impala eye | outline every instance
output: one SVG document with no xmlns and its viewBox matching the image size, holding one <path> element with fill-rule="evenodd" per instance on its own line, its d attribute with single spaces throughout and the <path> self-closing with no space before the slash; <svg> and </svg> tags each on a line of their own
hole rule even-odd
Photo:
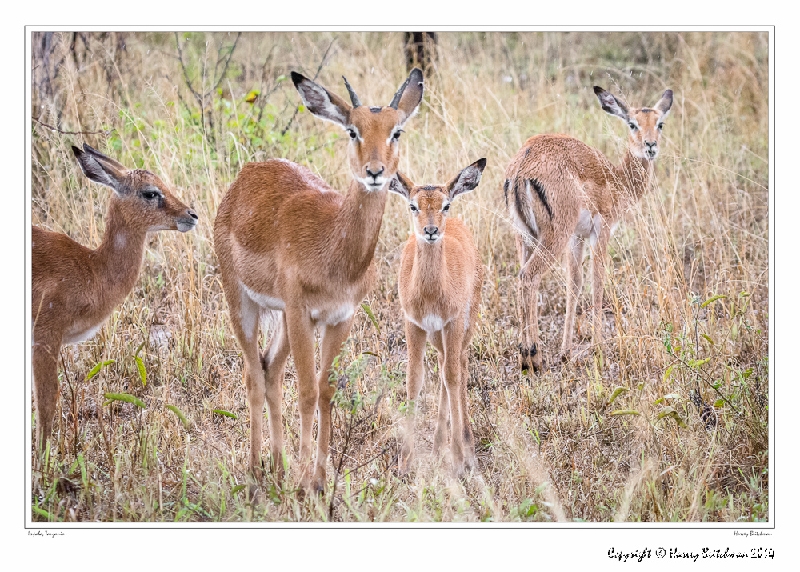
<svg viewBox="0 0 800 572">
<path fill-rule="evenodd" d="M 142 197 L 147 200 L 151 200 L 155 199 L 160 196 L 159 193 L 152 191 L 145 191 L 141 193 Z"/>
<path fill-rule="evenodd" d="M 446 213 L 448 212 L 450 208 L 450 204 L 449 203 L 442 207 L 442 212 Z"/>
<path fill-rule="evenodd" d="M 412 203 L 408 206 L 410 206 L 410 210 L 415 213 L 418 212 L 419 209 L 418 208 L 415 204 Z"/>
<path fill-rule="evenodd" d="M 401 133 L 405 131 L 401 130 L 398 130 L 393 133 L 392 138 L 395 141 L 399 140 Z"/>
<path fill-rule="evenodd" d="M 636 131 L 638 129 L 637 125 L 630 121 L 629 126 L 632 131 Z"/>
<path fill-rule="evenodd" d="M 356 139 L 357 135 L 356 131 L 353 129 L 347 129 L 348 133 L 351 139 Z"/>
<path fill-rule="evenodd" d="M 658 129 L 661 130 L 663 129 L 663 125 L 665 125 L 663 123 L 659 123 L 657 126 Z"/>
</svg>

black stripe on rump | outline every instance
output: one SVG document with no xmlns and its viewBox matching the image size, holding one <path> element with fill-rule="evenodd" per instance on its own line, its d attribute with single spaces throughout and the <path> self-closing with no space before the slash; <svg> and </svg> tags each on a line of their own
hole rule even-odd
<svg viewBox="0 0 800 572">
<path fill-rule="evenodd" d="M 533 178 L 530 182 L 544 206 L 551 220 L 553 219 L 553 215 L 551 207 L 548 202 L 544 187 L 537 179 Z"/>
</svg>

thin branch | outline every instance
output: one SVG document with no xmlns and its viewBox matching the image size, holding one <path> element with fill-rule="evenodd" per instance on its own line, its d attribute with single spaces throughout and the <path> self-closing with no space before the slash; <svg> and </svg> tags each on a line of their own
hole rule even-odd
<svg viewBox="0 0 800 572">
<path fill-rule="evenodd" d="M 336 37 L 334 37 L 325 52 L 322 59 L 312 80 L 312 81 L 316 81 L 317 78 L 324 66 L 329 53 L 333 45 L 336 40 Z M 281 132 L 281 136 L 285 135 L 291 126 L 294 120 L 299 112 L 299 106 L 297 106 L 294 113 L 285 127 Z"/>
<path fill-rule="evenodd" d="M 47 124 L 35 118 L 31 118 L 35 121 L 45 127 L 55 132 L 57 132 L 63 135 L 89 135 L 100 134 L 108 136 L 117 129 L 113 128 L 105 131 L 88 132 L 84 131 L 75 132 L 69 131 L 64 131 L 60 129 Z"/>
<path fill-rule="evenodd" d="M 212 92 L 216 90 L 219 86 L 224 78 L 227 72 L 228 67 L 241 35 L 239 31 L 233 45 L 230 50 L 222 72 L 217 81 L 212 91 Z M 217 66 L 219 62 L 218 59 Z M 216 65 L 215 70 L 216 72 Z"/>
</svg>

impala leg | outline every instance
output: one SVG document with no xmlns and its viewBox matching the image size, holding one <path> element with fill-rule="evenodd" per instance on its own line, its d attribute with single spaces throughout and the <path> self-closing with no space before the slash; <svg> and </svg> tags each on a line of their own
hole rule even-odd
<svg viewBox="0 0 800 572">
<path fill-rule="evenodd" d="M 287 360 L 290 348 L 288 338 L 285 314 L 282 313 L 280 322 L 273 333 L 269 346 L 262 359 L 262 364 L 265 374 L 265 394 L 269 416 L 271 469 L 277 476 L 280 481 L 284 477 L 283 458 L 284 453 L 282 427 L 282 386 L 284 378 L 286 360 Z"/>
<path fill-rule="evenodd" d="M 331 436 L 331 420 L 332 400 L 336 387 L 335 383 L 331 383 L 332 365 L 335 358 L 341 351 L 343 345 L 351 329 L 352 317 L 333 326 L 326 326 L 321 340 L 321 354 L 320 371 L 317 383 L 318 387 L 318 408 L 319 416 L 318 443 L 316 465 L 312 485 L 314 490 L 322 492 L 326 481 L 326 467 L 329 453 Z"/>
<path fill-rule="evenodd" d="M 50 438 L 59 395 L 59 386 L 57 372 L 57 359 L 62 341 L 54 336 L 50 338 L 41 337 L 37 331 L 34 336 L 36 342 L 33 349 L 33 368 L 35 409 L 36 413 L 35 448 L 39 456 L 45 451 L 45 441 Z"/>
<path fill-rule="evenodd" d="M 522 272 L 520 272 L 520 278 L 517 289 L 517 306 L 518 322 L 520 325 L 520 334 L 521 340 L 519 345 L 521 370 L 524 372 L 533 369 L 538 372 L 539 364 L 535 368 L 531 360 L 532 356 L 531 351 L 531 347 L 535 349 L 530 338 L 531 327 L 528 306 L 530 299 L 530 293 L 526 287 Z M 531 256 L 532 250 L 518 233 L 515 237 L 515 241 L 520 269 L 523 269 Z"/>
<path fill-rule="evenodd" d="M 464 471 L 464 414 L 462 410 L 462 385 L 461 366 L 464 332 L 463 324 L 454 321 L 445 326 L 443 334 L 444 348 L 445 382 L 449 405 L 452 437 L 451 444 L 454 471 L 459 477 Z"/>
<path fill-rule="evenodd" d="M 565 254 L 565 264 L 567 272 L 566 314 L 561 351 L 562 359 L 566 360 L 570 358 L 572 346 L 576 308 L 583 284 L 582 266 L 585 244 L 584 240 L 573 234 L 569 240 L 569 244 Z"/>
<path fill-rule="evenodd" d="M 296 307 L 287 307 L 285 311 L 289 342 L 297 373 L 298 401 L 298 407 L 300 414 L 300 456 L 301 476 L 300 485 L 303 490 L 310 490 L 310 483 L 312 475 L 312 434 L 314 414 L 318 403 L 318 387 L 316 381 L 316 376 L 314 354 L 314 328 L 307 313 L 304 309 Z"/>
<path fill-rule="evenodd" d="M 417 402 L 423 385 L 424 377 L 424 355 L 426 344 L 427 333 L 406 318 L 405 327 L 408 354 L 407 375 L 407 410 L 404 436 L 399 465 L 399 473 L 404 474 L 408 472 L 410 463 L 414 453 L 416 414 Z"/>
<path fill-rule="evenodd" d="M 469 411 L 467 405 L 467 394 L 469 375 L 468 365 L 469 347 L 469 341 L 465 339 L 464 344 L 465 348 L 461 353 L 461 386 L 460 397 L 461 401 L 463 446 L 465 465 L 468 470 L 476 466 L 475 447 L 474 437 L 469 418 Z"/>
<path fill-rule="evenodd" d="M 606 224 L 602 224 L 599 230 L 599 235 L 596 243 L 592 248 L 592 284 L 593 306 L 594 310 L 593 315 L 593 335 L 592 342 L 595 348 L 599 348 L 602 341 L 603 334 L 602 330 L 604 313 L 602 305 L 603 297 L 603 288 L 605 276 L 605 266 L 608 250 L 608 244 L 610 237 L 610 230 Z"/>
<path fill-rule="evenodd" d="M 434 435 L 433 450 L 434 455 L 438 455 L 448 440 L 448 426 L 450 419 L 450 414 L 447 391 L 445 381 L 445 352 L 442 331 L 436 331 L 431 335 L 431 340 L 438 353 L 438 359 L 439 381 L 438 385 L 439 399 L 437 418 L 437 422 Z"/>
<path fill-rule="evenodd" d="M 258 344 L 258 332 L 261 309 L 257 304 L 244 293 L 236 292 L 235 297 L 227 296 L 231 314 L 234 333 L 242 350 L 243 358 L 243 375 L 250 418 L 250 443 L 249 466 L 250 472 L 256 480 L 260 480 L 263 474 L 261 459 L 261 451 L 263 435 L 263 417 L 265 398 L 265 381 Z"/>
</svg>

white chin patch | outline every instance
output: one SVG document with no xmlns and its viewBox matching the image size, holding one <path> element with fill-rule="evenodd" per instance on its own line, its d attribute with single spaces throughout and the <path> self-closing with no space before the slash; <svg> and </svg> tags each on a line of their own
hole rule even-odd
<svg viewBox="0 0 800 572">
<path fill-rule="evenodd" d="M 367 190 L 371 192 L 378 191 L 382 190 L 390 179 L 384 178 L 376 180 L 358 177 L 357 179 Z"/>
</svg>

